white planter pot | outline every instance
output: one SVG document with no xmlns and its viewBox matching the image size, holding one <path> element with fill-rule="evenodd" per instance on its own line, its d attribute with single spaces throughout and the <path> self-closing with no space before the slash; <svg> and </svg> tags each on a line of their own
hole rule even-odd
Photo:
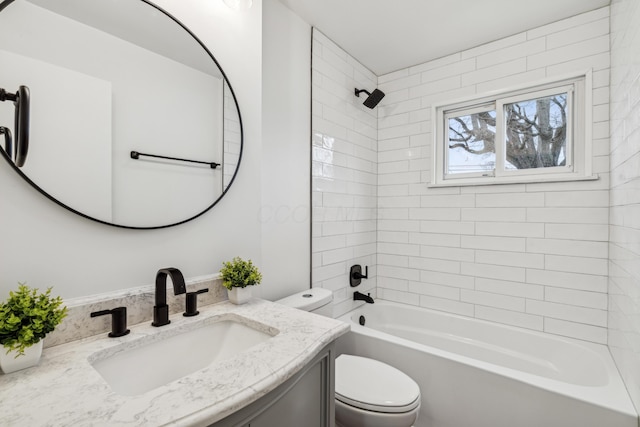
<svg viewBox="0 0 640 427">
<path fill-rule="evenodd" d="M 34 366 L 38 364 L 42 353 L 43 344 L 43 340 L 40 340 L 39 342 L 25 349 L 24 355 L 16 356 L 19 352 L 12 350 L 7 355 L 6 348 L 0 346 L 0 369 L 6 374 Z"/>
<path fill-rule="evenodd" d="M 247 302 L 251 299 L 251 288 L 249 287 L 239 288 L 241 287 L 235 287 L 227 291 L 229 300 L 233 303 L 238 305 L 243 304 Z"/>
</svg>

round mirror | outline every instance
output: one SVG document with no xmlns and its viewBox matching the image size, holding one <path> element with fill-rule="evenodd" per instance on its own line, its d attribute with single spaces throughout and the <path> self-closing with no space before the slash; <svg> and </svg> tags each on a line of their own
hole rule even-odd
<svg viewBox="0 0 640 427">
<path fill-rule="evenodd" d="M 0 127 L 8 130 L 5 139 L 0 138 L 0 153 L 17 172 L 40 192 L 63 207 L 92 220 L 119 227 L 147 229 L 173 226 L 196 218 L 214 206 L 228 190 L 237 172 L 242 152 L 242 122 L 234 93 L 224 73 L 208 49 L 181 23 L 158 7 L 145 0 L 6 0 L 0 3 L 0 85 L 8 94 L 26 86 L 30 94 L 29 140 L 28 153 L 21 168 L 5 149 L 15 121 L 15 109 L 11 102 L 0 102 Z"/>
</svg>

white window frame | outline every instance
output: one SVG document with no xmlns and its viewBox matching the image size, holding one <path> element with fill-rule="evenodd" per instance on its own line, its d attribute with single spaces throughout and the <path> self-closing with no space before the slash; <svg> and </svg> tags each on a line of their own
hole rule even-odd
<svg viewBox="0 0 640 427">
<path fill-rule="evenodd" d="M 597 175 L 592 175 L 592 71 L 543 81 L 531 85 L 505 89 L 501 91 L 447 103 L 438 103 L 433 106 L 434 125 L 432 179 L 429 186 L 455 186 L 564 181 L 597 179 Z M 504 138 L 504 105 L 516 102 L 549 96 L 560 93 L 567 93 L 567 121 L 566 166 L 512 170 L 505 169 L 506 156 Z M 448 118 L 496 108 L 496 126 L 495 149 L 496 163 L 493 171 L 447 174 L 448 157 Z"/>
</svg>

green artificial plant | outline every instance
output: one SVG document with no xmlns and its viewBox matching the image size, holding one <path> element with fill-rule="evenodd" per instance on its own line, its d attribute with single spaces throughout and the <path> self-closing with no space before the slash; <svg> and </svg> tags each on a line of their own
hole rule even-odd
<svg viewBox="0 0 640 427">
<path fill-rule="evenodd" d="M 220 271 L 224 286 L 229 290 L 235 287 L 243 288 L 247 286 L 257 285 L 261 282 L 262 276 L 257 267 L 253 265 L 251 260 L 244 261 L 239 257 L 234 257 L 232 261 L 227 262 L 223 262 L 223 267 Z"/>
<path fill-rule="evenodd" d="M 38 289 L 31 288 L 20 282 L 17 291 L 11 291 L 8 299 L 0 304 L 0 342 L 7 350 L 7 354 L 12 350 L 17 350 L 18 356 L 24 354 L 25 349 L 37 343 L 57 326 L 67 314 L 67 307 L 61 307 L 63 300 L 59 297 L 51 297 L 52 288 L 48 288 L 46 292 L 38 294 Z"/>
</svg>

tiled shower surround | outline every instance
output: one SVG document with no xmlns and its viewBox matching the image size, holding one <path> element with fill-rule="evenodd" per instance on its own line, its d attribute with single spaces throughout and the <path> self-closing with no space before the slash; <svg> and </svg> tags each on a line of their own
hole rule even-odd
<svg viewBox="0 0 640 427">
<path fill-rule="evenodd" d="M 356 99 L 354 88 L 372 90 L 377 86 L 377 77 L 322 34 L 314 28 L 312 52 L 312 275 L 313 285 L 331 289 L 334 293 L 334 316 L 340 316 L 355 306 L 352 297 L 354 290 L 375 295 L 376 277 L 377 146 L 377 112 L 362 105 L 366 95 Z M 352 264 L 361 264 L 363 272 L 368 265 L 368 277 L 356 288 L 350 288 L 348 276 Z"/>
<path fill-rule="evenodd" d="M 361 286 L 381 298 L 600 343 L 607 343 L 607 302 L 609 190 L 609 8 L 603 8 L 377 78 L 319 32 L 314 30 L 313 59 L 313 284 L 336 290 L 334 314 L 340 314 L 352 306 L 347 267 L 367 261 L 376 278 Z M 431 188 L 432 112 L 433 104 L 588 70 L 593 70 L 593 171 L 600 179 L 587 181 Z M 379 88 L 387 94 L 377 109 L 369 110 L 353 94 L 353 88 Z"/>
</svg>

